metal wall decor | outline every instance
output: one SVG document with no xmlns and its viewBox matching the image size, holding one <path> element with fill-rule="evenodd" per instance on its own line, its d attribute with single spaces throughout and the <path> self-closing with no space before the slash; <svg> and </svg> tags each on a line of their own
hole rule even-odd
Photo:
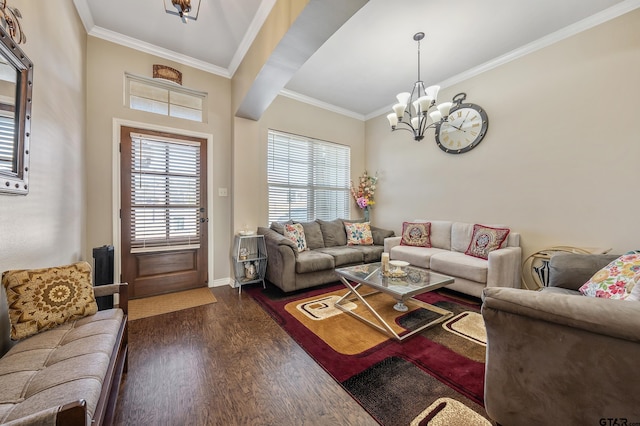
<svg viewBox="0 0 640 426">
<path fill-rule="evenodd" d="M 8 6 L 6 0 L 0 0 L 0 12 L 1 10 L 0 22 L 2 26 L 12 39 L 19 44 L 26 42 L 26 36 L 23 31 L 19 21 L 22 16 L 20 12 L 17 8 Z"/>
<path fill-rule="evenodd" d="M 182 73 L 176 69 L 163 65 L 153 64 L 153 78 L 158 78 L 168 80 L 178 84 L 182 86 Z"/>
</svg>

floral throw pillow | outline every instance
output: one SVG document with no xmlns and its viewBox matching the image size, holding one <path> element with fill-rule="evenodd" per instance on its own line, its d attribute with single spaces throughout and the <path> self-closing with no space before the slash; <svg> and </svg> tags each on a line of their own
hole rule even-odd
<svg viewBox="0 0 640 426">
<path fill-rule="evenodd" d="M 431 247 L 430 236 L 431 222 L 421 223 L 403 222 L 402 238 L 400 244 L 401 245 L 421 247 Z"/>
<path fill-rule="evenodd" d="M 97 313 L 97 306 L 91 281 L 91 266 L 86 262 L 79 262 L 71 265 L 31 270 L 16 270 L 6 271 L 2 277 L 2 283 L 6 291 L 11 329 L 11 340 L 18 340 L 55 327 L 66 322 Z"/>
<path fill-rule="evenodd" d="M 510 231 L 508 228 L 494 228 L 478 224 L 474 224 L 473 232 L 471 240 L 465 254 L 475 257 L 484 259 L 488 259 L 489 253 L 492 251 L 500 248 L 507 238 Z"/>
<path fill-rule="evenodd" d="M 632 251 L 627 253 L 612 261 L 605 267 L 592 276 L 579 290 L 586 296 L 615 299 L 623 300 L 628 298 L 631 294 L 633 289 L 636 284 L 636 276 L 640 271 L 640 252 L 636 251 Z"/>
<path fill-rule="evenodd" d="M 304 230 L 302 225 L 298 223 L 294 224 L 288 224 L 288 223 L 284 225 L 284 236 L 290 240 L 294 242 L 298 250 L 298 252 L 302 252 L 308 249 L 305 236 Z"/>
<path fill-rule="evenodd" d="M 347 236 L 347 245 L 373 245 L 373 238 L 369 222 L 358 223 L 344 222 L 345 229 Z"/>
</svg>

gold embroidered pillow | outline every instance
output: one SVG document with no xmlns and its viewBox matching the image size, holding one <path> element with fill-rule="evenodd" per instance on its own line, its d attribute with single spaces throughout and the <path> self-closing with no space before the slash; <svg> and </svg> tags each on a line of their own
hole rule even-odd
<svg viewBox="0 0 640 426">
<path fill-rule="evenodd" d="M 288 224 L 288 223 L 284 225 L 284 236 L 290 240 L 294 242 L 298 250 L 298 252 L 302 252 L 308 249 L 305 236 L 304 229 L 302 225 L 298 223 L 294 224 Z"/>
<path fill-rule="evenodd" d="M 15 270 L 7 271 L 3 274 L 2 283 L 6 291 L 11 327 L 11 340 L 18 340 L 55 327 L 66 322 L 97 313 L 97 306 L 91 281 L 91 266 L 86 262 L 79 262 L 71 265 L 31 270 Z"/>
<path fill-rule="evenodd" d="M 400 244 L 401 245 L 421 247 L 431 247 L 430 238 L 430 230 L 431 222 L 421 223 L 403 222 L 402 238 Z"/>
<path fill-rule="evenodd" d="M 347 245 L 373 245 L 373 238 L 369 222 L 358 223 L 344 222 L 345 229 L 347 237 Z"/>
<path fill-rule="evenodd" d="M 500 248 L 505 241 L 510 231 L 508 228 L 496 228 L 488 227 L 483 225 L 475 224 L 473 230 L 472 238 L 465 254 L 484 259 L 488 259 L 489 252 Z"/>
</svg>

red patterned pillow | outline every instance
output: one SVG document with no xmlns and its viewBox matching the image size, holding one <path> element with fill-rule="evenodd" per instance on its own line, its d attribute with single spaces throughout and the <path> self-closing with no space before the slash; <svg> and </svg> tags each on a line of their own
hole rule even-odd
<svg viewBox="0 0 640 426">
<path fill-rule="evenodd" d="M 400 244 L 401 245 L 421 247 L 431 247 L 430 238 L 430 234 L 431 222 L 425 222 L 416 223 L 408 222 L 403 222 L 402 238 Z"/>
<path fill-rule="evenodd" d="M 510 230 L 506 228 L 494 228 L 478 224 L 474 224 L 473 234 L 469 245 L 464 254 L 484 259 L 488 259 L 488 255 L 492 251 L 500 248 L 507 238 Z"/>
</svg>

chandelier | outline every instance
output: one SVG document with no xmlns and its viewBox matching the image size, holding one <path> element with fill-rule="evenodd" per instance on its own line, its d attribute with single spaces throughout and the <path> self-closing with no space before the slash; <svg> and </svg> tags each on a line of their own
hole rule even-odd
<svg viewBox="0 0 640 426">
<path fill-rule="evenodd" d="M 425 87 L 420 75 L 420 42 L 426 35 L 422 32 L 418 32 L 412 38 L 418 43 L 417 56 L 417 76 L 418 78 L 411 92 L 402 92 L 397 95 L 397 102 L 392 108 L 394 112 L 387 115 L 392 131 L 399 130 L 407 130 L 412 132 L 415 141 L 421 141 L 424 137 L 424 133 L 428 128 L 435 127 L 444 121 L 446 121 L 453 103 L 451 102 L 444 102 L 436 106 L 437 98 L 440 86 L 436 85 Z M 430 117 L 431 123 L 427 124 Z"/>
<path fill-rule="evenodd" d="M 167 3 L 169 0 L 164 0 L 165 4 L 165 11 L 170 14 L 177 15 L 181 18 L 183 23 L 187 24 L 188 19 L 193 20 L 197 20 L 201 0 L 170 0 L 171 5 Z M 192 7 L 192 2 L 194 4 Z"/>
</svg>

